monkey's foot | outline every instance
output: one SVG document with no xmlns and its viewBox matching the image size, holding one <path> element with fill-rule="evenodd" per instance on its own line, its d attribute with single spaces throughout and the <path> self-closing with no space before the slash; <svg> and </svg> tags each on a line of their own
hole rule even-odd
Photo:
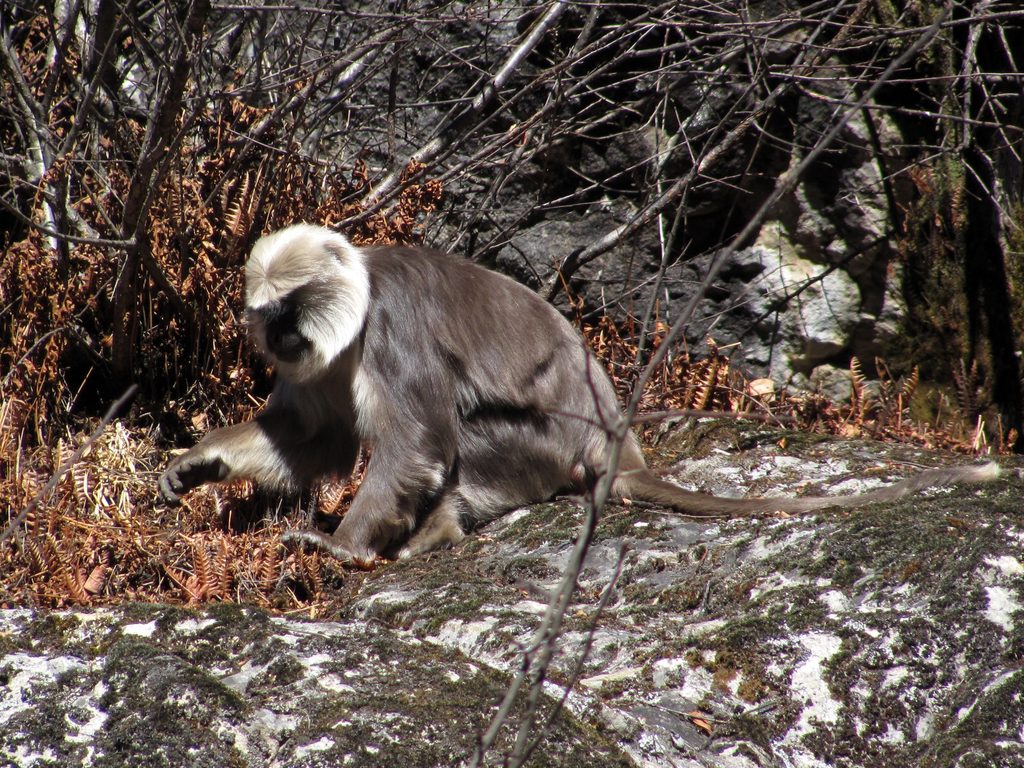
<svg viewBox="0 0 1024 768">
<path fill-rule="evenodd" d="M 338 540 L 319 531 L 307 530 L 290 530 L 283 533 L 281 539 L 283 544 L 290 548 L 309 548 L 330 556 L 346 564 L 352 565 L 358 568 L 367 569 L 373 567 L 376 558 L 375 554 L 367 550 L 359 551 Z"/>
<path fill-rule="evenodd" d="M 466 537 L 457 518 L 451 515 L 441 514 L 442 510 L 438 510 L 433 513 L 416 531 L 409 540 L 398 552 L 398 559 L 406 559 L 436 550 L 447 549 L 453 547 Z"/>
</svg>

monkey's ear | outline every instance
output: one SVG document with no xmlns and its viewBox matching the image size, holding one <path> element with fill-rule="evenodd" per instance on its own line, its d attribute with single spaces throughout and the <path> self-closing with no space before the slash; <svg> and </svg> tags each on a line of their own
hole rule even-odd
<svg viewBox="0 0 1024 768">
<path fill-rule="evenodd" d="M 323 245 L 324 250 L 333 257 L 341 264 L 346 267 L 351 265 L 353 261 L 361 261 L 362 256 L 361 249 L 357 246 L 353 245 L 345 236 L 332 230 L 328 230 L 330 236 L 324 238 Z"/>
</svg>

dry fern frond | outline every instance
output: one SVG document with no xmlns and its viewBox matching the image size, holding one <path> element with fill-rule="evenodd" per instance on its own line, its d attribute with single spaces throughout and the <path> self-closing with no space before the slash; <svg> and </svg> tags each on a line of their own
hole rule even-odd
<svg viewBox="0 0 1024 768">
<path fill-rule="evenodd" d="M 232 587 L 234 579 L 233 572 L 233 551 L 228 536 L 220 534 L 218 549 L 215 559 L 215 565 L 216 587 L 218 596 L 223 599 L 230 599 L 232 592 Z"/>
<path fill-rule="evenodd" d="M 89 486 L 89 470 L 88 465 L 82 463 L 74 466 L 70 472 L 74 497 L 79 504 L 84 506 L 92 504 Z"/>
<path fill-rule="evenodd" d="M 257 559 L 256 573 L 258 574 L 258 586 L 261 591 L 269 594 L 276 589 L 280 576 L 282 563 L 279 553 L 279 543 L 274 539 L 262 548 Z"/>
<path fill-rule="evenodd" d="M 262 174 L 258 172 L 247 171 L 242 176 L 236 187 L 234 184 L 224 184 L 221 195 L 221 204 L 224 212 L 225 226 L 230 235 L 238 239 L 245 239 L 249 234 L 252 227 L 256 203 L 256 193 Z"/>
<path fill-rule="evenodd" d="M 350 494 L 350 483 L 328 482 L 322 485 L 320 489 L 317 508 L 319 513 L 326 515 L 336 515 L 340 505 Z"/>
<path fill-rule="evenodd" d="M 920 370 L 918 366 L 915 366 L 910 375 L 903 380 L 900 389 L 901 408 L 907 408 L 918 388 L 920 381 Z"/>
<path fill-rule="evenodd" d="M 700 378 L 693 401 L 693 408 L 699 410 L 703 410 L 707 409 L 710 403 L 718 381 L 719 367 L 720 363 L 717 357 L 710 359 L 706 368 Z"/>
<path fill-rule="evenodd" d="M 204 542 L 197 542 L 194 546 L 194 558 L 195 572 L 193 590 L 201 599 L 217 595 L 217 585 L 213 573 L 213 565 Z"/>
<path fill-rule="evenodd" d="M 300 549 L 295 552 L 298 566 L 298 579 L 308 592 L 315 597 L 323 592 L 324 584 L 319 552 L 307 553 Z"/>
<path fill-rule="evenodd" d="M 56 527 L 56 507 L 53 505 L 37 505 L 29 510 L 25 518 L 24 527 L 25 525 L 26 538 L 41 537 L 54 532 Z"/>
<path fill-rule="evenodd" d="M 973 422 L 979 414 L 981 410 L 977 397 L 978 384 L 980 377 L 978 363 L 975 358 L 968 369 L 963 360 L 961 360 L 959 370 L 954 369 L 953 376 L 955 385 L 957 404 L 963 419 L 968 422 Z"/>
<path fill-rule="evenodd" d="M 851 358 L 849 367 L 851 379 L 851 417 L 858 428 L 862 428 L 872 412 L 876 410 L 878 405 L 873 395 L 866 376 L 863 372 L 860 360 L 855 356 Z"/>
<path fill-rule="evenodd" d="M 164 570 L 167 575 L 184 593 L 186 598 L 189 603 L 197 603 L 203 600 L 204 594 L 200 585 L 195 576 L 187 575 L 174 567 L 164 563 Z"/>
<path fill-rule="evenodd" d="M 185 207 L 181 192 L 181 181 L 180 174 L 172 171 L 168 176 L 165 186 L 166 191 L 162 198 L 166 215 L 171 222 L 181 222 L 184 217 Z"/>
<path fill-rule="evenodd" d="M 852 402 L 856 410 L 862 411 L 864 409 L 858 406 L 863 403 L 866 383 L 866 378 L 863 373 L 861 364 L 859 359 L 855 356 L 851 358 L 849 366 L 852 386 Z"/>
<path fill-rule="evenodd" d="M 76 603 L 84 604 L 90 601 L 90 597 L 84 588 L 85 578 L 71 556 L 66 555 L 53 535 L 46 535 L 45 540 L 51 570 L 58 583 L 62 583 L 67 591 L 66 596 Z"/>
<path fill-rule="evenodd" d="M 32 574 L 46 574 L 50 572 L 51 568 L 51 564 L 47 546 L 44 538 L 33 535 L 29 535 L 24 538 L 23 543 L 24 551 Z"/>
</svg>

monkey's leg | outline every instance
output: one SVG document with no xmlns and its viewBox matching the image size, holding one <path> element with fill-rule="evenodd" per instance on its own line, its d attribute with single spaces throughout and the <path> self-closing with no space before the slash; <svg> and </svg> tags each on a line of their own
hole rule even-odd
<svg viewBox="0 0 1024 768">
<path fill-rule="evenodd" d="M 497 518 L 518 507 L 545 501 L 574 485 L 575 455 L 565 446 L 573 444 L 566 435 L 562 424 L 529 411 L 518 412 L 505 409 L 489 414 L 485 412 L 463 423 L 459 435 L 459 470 L 456 488 L 460 505 L 458 519 L 461 529 L 468 532 Z"/>
<path fill-rule="evenodd" d="M 436 503 L 447 481 L 449 463 L 436 456 L 437 452 L 423 448 L 418 450 L 410 444 L 398 445 L 379 444 L 374 447 L 366 473 L 354 502 L 335 531 L 330 536 L 314 531 L 289 531 L 283 539 L 286 543 L 311 545 L 343 561 L 367 562 L 404 544 L 416 527 L 420 512 Z"/>
</svg>

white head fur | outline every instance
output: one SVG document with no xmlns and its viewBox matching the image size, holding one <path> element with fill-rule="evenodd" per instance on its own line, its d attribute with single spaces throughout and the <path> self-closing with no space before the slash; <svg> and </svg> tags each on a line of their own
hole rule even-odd
<svg viewBox="0 0 1024 768">
<path fill-rule="evenodd" d="M 363 254 L 342 235 L 324 227 L 305 224 L 297 224 L 262 237 L 255 244 L 246 266 L 246 308 L 257 310 L 282 300 L 294 291 L 302 289 L 302 310 L 297 329 L 312 345 L 311 353 L 294 363 L 279 360 L 267 351 L 262 328 L 254 328 L 255 339 L 261 350 L 278 369 L 279 374 L 295 382 L 309 382 L 327 371 L 334 360 L 354 342 L 361 332 L 369 307 L 369 278 Z"/>
</svg>

